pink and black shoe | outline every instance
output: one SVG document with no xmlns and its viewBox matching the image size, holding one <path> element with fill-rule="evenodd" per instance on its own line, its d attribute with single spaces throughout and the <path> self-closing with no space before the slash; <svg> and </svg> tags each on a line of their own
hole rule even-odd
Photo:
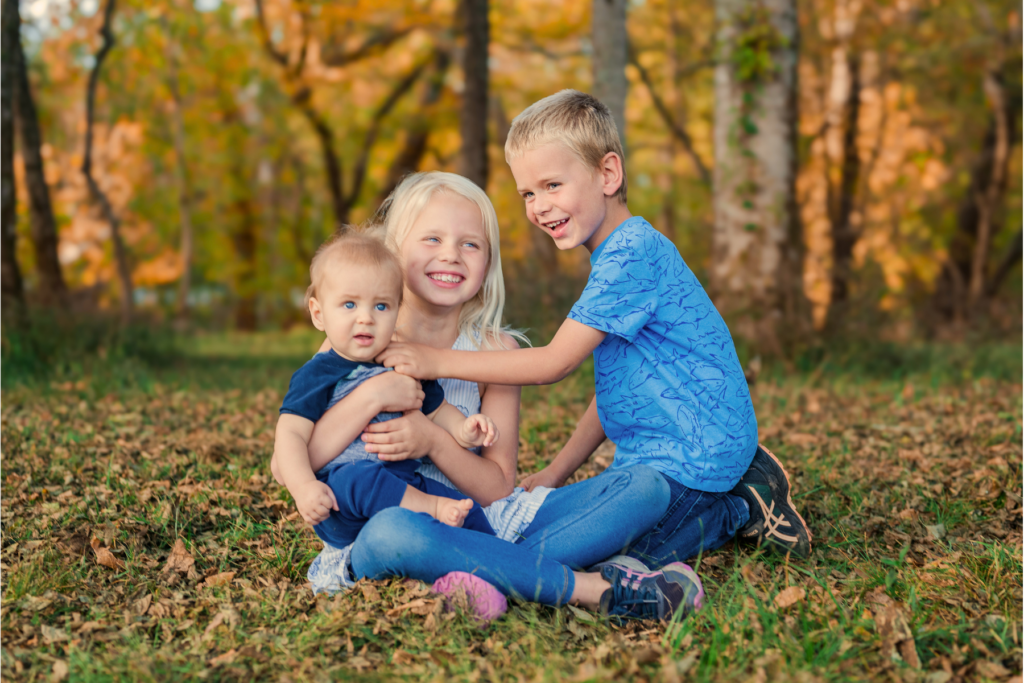
<svg viewBox="0 0 1024 683">
<path fill-rule="evenodd" d="M 445 597 L 448 608 L 458 607 L 472 615 L 484 626 L 504 614 L 508 609 L 507 599 L 496 587 L 478 576 L 456 570 L 438 578 L 431 587 L 434 592 Z"/>
<path fill-rule="evenodd" d="M 674 562 L 657 571 L 639 571 L 636 566 L 644 566 L 638 562 L 622 563 L 614 561 L 606 561 L 592 567 L 611 585 L 600 598 L 601 611 L 605 616 L 624 618 L 670 620 L 678 613 L 681 619 L 703 607 L 704 591 L 700 579 L 691 567 L 681 562 Z"/>
</svg>

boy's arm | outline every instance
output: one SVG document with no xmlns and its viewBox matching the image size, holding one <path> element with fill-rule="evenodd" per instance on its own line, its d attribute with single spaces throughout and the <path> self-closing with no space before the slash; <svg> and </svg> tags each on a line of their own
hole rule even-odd
<svg viewBox="0 0 1024 683">
<path fill-rule="evenodd" d="M 421 345 L 395 342 L 391 344 L 378 356 L 377 361 L 403 374 L 423 379 L 452 378 L 491 384 L 512 385 L 533 385 L 554 383 L 564 378 L 579 366 L 605 338 L 606 333 L 567 318 L 549 345 L 542 347 L 495 351 L 456 351 L 437 349 Z"/>
<path fill-rule="evenodd" d="M 275 475 L 287 488 L 295 500 L 298 509 L 304 520 L 311 524 L 316 524 L 326 519 L 331 509 L 338 510 L 337 503 L 330 488 L 316 479 L 308 457 L 307 444 L 313 428 L 313 422 L 300 416 L 285 413 L 280 415 L 275 434 L 274 463 Z"/>
<path fill-rule="evenodd" d="M 543 470 L 525 478 L 521 485 L 530 492 L 535 486 L 559 487 L 587 460 L 606 438 L 598 415 L 595 397 L 579 422 L 572 436 L 552 462 Z"/>
</svg>

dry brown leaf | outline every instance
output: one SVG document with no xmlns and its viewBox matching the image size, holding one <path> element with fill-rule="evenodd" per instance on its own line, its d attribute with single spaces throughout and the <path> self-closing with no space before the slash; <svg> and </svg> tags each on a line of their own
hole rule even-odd
<svg viewBox="0 0 1024 683">
<path fill-rule="evenodd" d="M 394 651 L 392 658 L 392 664 L 397 665 L 408 665 L 415 662 L 414 656 L 407 652 L 399 648 Z"/>
<path fill-rule="evenodd" d="M 234 578 L 237 572 L 224 572 L 208 576 L 205 581 L 205 586 L 210 587 L 222 586 L 230 583 Z"/>
<path fill-rule="evenodd" d="M 982 676 L 991 679 L 1002 679 L 1010 676 L 1011 672 L 1000 664 L 989 660 L 978 660 L 975 666 L 976 672 Z"/>
<path fill-rule="evenodd" d="M 40 628 L 45 644 L 49 645 L 57 642 L 61 642 L 69 640 L 68 634 L 62 629 L 43 624 Z"/>
<path fill-rule="evenodd" d="M 774 599 L 775 606 L 780 609 L 784 609 L 789 607 L 804 599 L 806 593 L 804 589 L 798 586 L 790 586 L 779 593 Z"/>
<path fill-rule="evenodd" d="M 376 602 L 380 601 L 381 597 L 378 590 L 372 585 L 364 582 L 360 587 L 364 599 L 368 602 Z"/>
<path fill-rule="evenodd" d="M 69 673 L 69 668 L 66 661 L 58 659 L 54 662 L 51 673 L 50 680 L 56 683 L 67 678 Z"/>
<path fill-rule="evenodd" d="M 420 598 L 396 607 L 386 612 L 387 616 L 395 616 L 405 611 L 410 611 L 415 614 L 422 616 L 430 614 L 438 603 L 438 600 L 429 600 Z"/>
<path fill-rule="evenodd" d="M 187 550 L 181 538 L 177 539 L 164 567 L 163 573 L 173 572 L 186 573 L 195 566 L 195 560 Z"/>
<path fill-rule="evenodd" d="M 97 563 L 101 565 L 117 571 L 123 570 L 125 566 L 123 561 L 114 556 L 112 552 L 107 547 L 102 547 L 99 539 L 93 538 L 91 542 L 91 546 L 96 556 Z"/>
<path fill-rule="evenodd" d="M 132 609 L 133 613 L 139 616 L 145 615 L 149 609 L 152 602 L 152 595 L 148 594 L 133 602 Z"/>
<path fill-rule="evenodd" d="M 235 628 L 242 619 L 238 611 L 232 608 L 228 608 L 220 611 L 210 622 L 204 631 L 204 639 L 209 636 L 211 632 L 219 626 L 226 624 L 230 628 Z"/>
<path fill-rule="evenodd" d="M 238 655 L 237 650 L 233 648 L 228 651 L 220 655 L 213 658 L 209 661 L 209 666 L 214 667 L 230 664 L 234 662 Z"/>
<path fill-rule="evenodd" d="M 868 594 L 865 599 L 873 605 L 875 623 L 877 631 L 882 639 L 882 646 L 881 650 L 884 657 L 890 660 L 903 659 L 911 668 L 920 669 L 921 665 L 912 631 L 906 618 L 903 607 L 879 589 Z"/>
</svg>

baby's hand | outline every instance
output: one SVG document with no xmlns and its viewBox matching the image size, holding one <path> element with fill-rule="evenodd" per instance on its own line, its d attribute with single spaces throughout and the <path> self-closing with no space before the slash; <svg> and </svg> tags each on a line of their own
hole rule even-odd
<svg viewBox="0 0 1024 683">
<path fill-rule="evenodd" d="M 302 485 L 292 492 L 298 510 L 304 521 L 312 525 L 316 525 L 328 518 L 330 511 L 339 509 L 333 492 L 329 486 L 317 480 L 313 480 Z"/>
<path fill-rule="evenodd" d="M 490 447 L 499 439 L 499 432 L 493 421 L 484 414 L 476 414 L 467 418 L 463 423 L 459 440 L 461 445 L 466 448 L 481 446 Z"/>
</svg>

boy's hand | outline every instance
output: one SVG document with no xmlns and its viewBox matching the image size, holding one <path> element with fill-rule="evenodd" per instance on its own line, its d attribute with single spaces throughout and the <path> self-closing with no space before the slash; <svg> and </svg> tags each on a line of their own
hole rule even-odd
<svg viewBox="0 0 1024 683">
<path fill-rule="evenodd" d="M 541 486 L 549 488 L 557 488 L 562 486 L 565 482 L 565 478 L 553 470 L 550 465 L 541 471 L 528 476 L 521 481 L 520 486 L 527 491 L 533 491 L 536 487 Z"/>
<path fill-rule="evenodd" d="M 465 419 L 462 426 L 458 441 L 465 448 L 480 446 L 490 447 L 499 439 L 499 432 L 493 421 L 484 414 L 475 414 Z"/>
<path fill-rule="evenodd" d="M 367 452 L 377 454 L 380 460 L 390 462 L 419 458 L 429 454 L 434 446 L 434 436 L 439 428 L 419 410 L 409 410 L 401 417 L 382 422 L 368 424 L 361 437 Z M 383 373 L 390 376 L 398 373 Z"/>
<path fill-rule="evenodd" d="M 298 510 L 304 521 L 311 525 L 315 525 L 327 519 L 331 510 L 337 511 L 339 508 L 332 490 L 329 486 L 317 480 L 312 480 L 301 485 L 292 494 Z"/>
<path fill-rule="evenodd" d="M 403 342 L 392 342 L 374 359 L 379 363 L 388 367 L 392 367 L 398 373 L 419 379 L 438 379 L 436 356 L 438 351 L 428 346 Z"/>
</svg>

